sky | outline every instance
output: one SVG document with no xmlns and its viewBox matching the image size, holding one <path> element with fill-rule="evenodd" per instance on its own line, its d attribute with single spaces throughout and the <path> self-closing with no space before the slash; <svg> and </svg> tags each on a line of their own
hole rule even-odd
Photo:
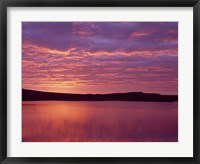
<svg viewBox="0 0 200 164">
<path fill-rule="evenodd" d="M 111 93 L 138 92 L 168 94 L 178 94 L 178 22 L 22 22 L 22 84 L 24 89 L 28 89 L 52 92 L 67 93 Z"/>
</svg>

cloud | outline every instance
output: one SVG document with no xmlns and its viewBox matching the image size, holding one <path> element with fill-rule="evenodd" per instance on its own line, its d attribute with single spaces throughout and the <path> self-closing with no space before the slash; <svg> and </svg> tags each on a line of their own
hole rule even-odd
<svg viewBox="0 0 200 164">
<path fill-rule="evenodd" d="M 105 92 L 125 91 L 133 91 L 137 90 L 151 92 L 155 91 L 161 93 L 177 93 L 178 77 L 178 27 L 177 23 L 166 23 L 122 22 L 91 22 L 87 23 L 75 22 L 59 22 L 55 23 L 45 22 L 23 22 L 23 43 L 22 48 L 23 58 L 22 62 L 23 80 L 23 88 L 57 91 L 72 92 L 84 92 L 87 90 L 94 93 Z M 109 86 L 104 89 L 101 86 Z M 162 85 L 166 82 L 166 86 Z"/>
<path fill-rule="evenodd" d="M 148 36 L 150 33 L 146 31 L 144 32 L 135 32 L 131 33 L 131 37 L 139 37 Z"/>
</svg>

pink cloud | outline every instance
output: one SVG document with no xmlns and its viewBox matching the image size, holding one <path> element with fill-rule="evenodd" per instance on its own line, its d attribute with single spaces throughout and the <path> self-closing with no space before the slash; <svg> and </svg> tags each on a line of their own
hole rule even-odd
<svg viewBox="0 0 200 164">
<path fill-rule="evenodd" d="M 146 32 L 135 32 L 131 33 L 131 36 L 134 37 L 140 37 L 147 36 L 151 34 L 151 32 L 150 32 L 144 31 Z"/>
</svg>

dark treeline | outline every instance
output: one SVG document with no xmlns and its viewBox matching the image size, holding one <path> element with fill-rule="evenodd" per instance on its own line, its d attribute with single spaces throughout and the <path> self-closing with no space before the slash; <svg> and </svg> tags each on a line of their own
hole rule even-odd
<svg viewBox="0 0 200 164">
<path fill-rule="evenodd" d="M 48 100 L 55 100 L 74 101 L 143 101 L 162 102 L 169 102 L 178 101 L 178 96 L 176 95 L 164 95 L 152 93 L 133 92 L 123 93 L 100 94 L 78 94 L 58 93 L 45 92 L 30 90 L 22 89 L 22 100 L 25 101 L 29 101 Z"/>
</svg>

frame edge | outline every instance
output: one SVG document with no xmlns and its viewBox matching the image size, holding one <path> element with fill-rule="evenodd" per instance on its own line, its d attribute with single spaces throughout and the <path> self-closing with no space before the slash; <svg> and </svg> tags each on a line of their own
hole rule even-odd
<svg viewBox="0 0 200 164">
<path fill-rule="evenodd" d="M 6 27 L 7 21 L 6 5 L 2 1 L 0 4 L 0 14 L 1 12 L 0 20 L 1 24 L 0 29 L 0 39 L 1 45 L 0 50 L 1 48 L 0 65 L 0 85 L 1 89 L 0 96 L 1 112 L 0 116 L 1 120 L 0 125 L 1 136 L 0 147 L 0 160 L 1 162 L 5 160 L 7 157 L 7 57 L 6 53 L 7 41 L 7 31 Z"/>
<path fill-rule="evenodd" d="M 193 42 L 194 56 L 194 64 L 193 68 L 194 72 L 194 78 L 193 76 L 194 84 L 193 88 L 194 94 L 194 98 L 193 102 L 194 106 L 193 117 L 193 126 L 194 131 L 193 142 L 194 147 L 193 148 L 193 152 L 195 160 L 198 164 L 200 162 L 199 159 L 199 154 L 200 144 L 199 140 L 200 132 L 199 127 L 200 129 L 200 122 L 199 117 L 200 119 L 200 114 L 199 110 L 200 104 L 199 99 L 200 89 L 199 85 L 200 79 L 199 72 L 200 74 L 200 65 L 199 67 L 200 59 L 200 55 L 199 57 L 200 49 L 200 9 L 200 1 L 198 1 L 194 7 L 193 23 L 194 25 L 193 30 L 194 28 L 193 34 L 193 38 L 194 44 Z"/>
</svg>

